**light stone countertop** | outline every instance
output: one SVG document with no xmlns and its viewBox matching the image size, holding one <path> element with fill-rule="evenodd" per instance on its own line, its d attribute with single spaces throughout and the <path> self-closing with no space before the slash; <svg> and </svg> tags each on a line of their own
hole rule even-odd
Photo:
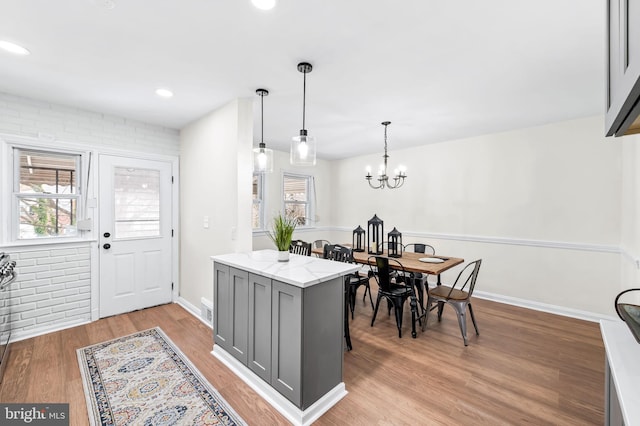
<svg viewBox="0 0 640 426">
<path fill-rule="evenodd" d="M 640 391 L 638 387 L 640 380 L 640 346 L 624 322 L 620 321 L 600 320 L 600 326 L 607 357 L 624 419 L 625 425 L 640 425 Z"/>
<path fill-rule="evenodd" d="M 289 262 L 277 262 L 277 250 L 262 250 L 250 252 L 225 254 L 210 256 L 213 261 L 260 275 L 299 287 L 304 288 L 358 271 L 361 267 L 357 264 L 351 264 L 327 260 L 311 256 L 305 256 L 290 254 Z"/>
</svg>

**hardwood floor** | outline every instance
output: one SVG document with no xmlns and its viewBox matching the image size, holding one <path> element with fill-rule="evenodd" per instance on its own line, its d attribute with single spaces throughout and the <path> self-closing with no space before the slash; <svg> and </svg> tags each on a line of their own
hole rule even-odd
<svg viewBox="0 0 640 426">
<path fill-rule="evenodd" d="M 481 334 L 477 338 L 470 323 L 469 346 L 464 347 L 454 312 L 446 306 L 441 324 L 432 315 L 429 329 L 414 339 L 410 338 L 408 312 L 405 318 L 403 337 L 399 340 L 393 315 L 388 318 L 381 308 L 374 327 L 370 327 L 371 307 L 363 304 L 360 293 L 351 330 L 353 350 L 344 354 L 344 381 L 349 394 L 317 421 L 317 425 L 409 424 L 414 425 L 468 425 L 531 424 L 576 425 L 603 424 L 604 350 L 597 324 L 478 299 L 474 299 L 474 310 Z M 87 412 L 75 350 L 79 348 L 159 325 L 249 425 L 289 424 L 282 416 L 210 354 L 213 343 L 211 330 L 178 305 L 170 304 L 100 320 L 89 324 L 14 343 L 0 393 L 1 402 L 70 402 L 71 425 L 87 425 Z"/>
</svg>

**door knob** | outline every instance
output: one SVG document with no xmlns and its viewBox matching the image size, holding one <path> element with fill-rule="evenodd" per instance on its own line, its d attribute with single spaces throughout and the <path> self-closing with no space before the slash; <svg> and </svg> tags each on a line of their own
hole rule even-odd
<svg viewBox="0 0 640 426">
<path fill-rule="evenodd" d="M 112 246 L 108 243 L 105 243 L 103 246 L 104 249 L 108 249 Z"/>
</svg>

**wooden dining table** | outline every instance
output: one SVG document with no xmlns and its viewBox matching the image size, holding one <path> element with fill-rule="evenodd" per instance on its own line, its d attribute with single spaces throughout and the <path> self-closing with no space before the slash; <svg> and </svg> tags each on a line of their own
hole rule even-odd
<svg viewBox="0 0 640 426">
<path fill-rule="evenodd" d="M 416 280 L 414 274 L 419 273 L 433 275 L 437 275 L 437 285 L 441 285 L 440 274 L 453 267 L 463 263 L 465 259 L 456 257 L 410 252 L 403 252 L 401 257 L 389 257 L 399 262 L 405 271 L 410 273 L 415 287 L 419 292 L 417 296 L 413 295 L 410 303 L 412 314 L 412 338 L 417 337 L 415 322 L 425 317 L 426 313 L 424 305 L 424 290 L 421 280 Z M 353 258 L 356 263 L 367 265 L 375 265 L 375 256 L 380 256 L 387 257 L 386 249 L 382 254 L 371 254 L 365 251 L 361 252 L 353 251 Z M 313 248 L 312 253 L 322 257 L 324 253 L 324 248 Z M 441 263 L 431 263 L 419 260 L 426 258 L 442 259 Z M 421 314 L 417 312 L 418 301 L 423 312 Z M 394 262 L 391 262 L 389 266 L 394 270 Z M 350 244 L 344 244 L 345 247 L 350 247 Z"/>
</svg>

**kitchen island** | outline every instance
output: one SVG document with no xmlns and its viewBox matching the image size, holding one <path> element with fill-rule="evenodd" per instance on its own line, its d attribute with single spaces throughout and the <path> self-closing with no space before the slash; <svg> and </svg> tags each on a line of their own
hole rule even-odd
<svg viewBox="0 0 640 426">
<path fill-rule="evenodd" d="M 246 253 L 236 253 L 212 256 L 214 271 L 214 311 L 213 316 L 214 338 L 213 354 L 293 423 L 303 425 L 310 424 L 347 394 L 342 378 L 343 355 L 344 275 L 358 271 L 360 266 L 311 257 L 291 254 L 289 262 L 278 262 L 276 250 L 262 250 Z"/>
</svg>

